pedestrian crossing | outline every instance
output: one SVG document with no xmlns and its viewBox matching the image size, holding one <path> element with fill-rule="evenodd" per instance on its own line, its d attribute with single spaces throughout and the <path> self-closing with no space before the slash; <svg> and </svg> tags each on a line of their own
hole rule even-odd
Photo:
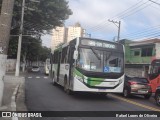
<svg viewBox="0 0 160 120">
<path fill-rule="evenodd" d="M 31 76 L 26 77 L 29 79 L 37 78 L 36 79 L 44 78 L 42 79 L 48 79 L 50 77 L 44 76 L 33 76 L 35 77 Z"/>
</svg>

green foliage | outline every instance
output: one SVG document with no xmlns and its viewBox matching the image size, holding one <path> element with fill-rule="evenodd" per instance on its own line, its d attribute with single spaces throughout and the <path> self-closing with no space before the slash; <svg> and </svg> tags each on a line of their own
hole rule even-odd
<svg viewBox="0 0 160 120">
<path fill-rule="evenodd" d="M 72 14 L 72 12 L 69 8 L 68 3 L 66 0 L 36 0 L 41 2 L 38 2 L 40 3 L 29 1 L 31 0 L 24 0 L 26 1 L 25 5 L 24 24 L 23 35 L 33 34 L 29 37 L 24 36 L 23 39 L 22 44 L 22 48 L 21 57 L 22 57 L 26 56 L 26 60 L 33 61 L 37 60 L 37 57 L 42 60 L 44 61 L 48 55 L 50 51 L 51 50 L 46 47 L 42 47 L 40 36 L 46 32 L 43 31 L 47 31 L 48 33 L 56 26 L 62 25 L 65 20 Z M 13 15 L 12 26 L 11 35 L 19 35 L 20 22 L 21 16 L 22 4 L 22 0 L 15 0 L 14 12 Z M 11 58 L 16 58 L 17 54 L 18 39 L 19 38 L 14 36 L 10 38 L 9 48 L 8 53 L 8 57 Z"/>
<path fill-rule="evenodd" d="M 26 0 L 25 7 L 24 24 L 25 31 L 26 30 L 32 31 L 36 32 L 35 31 L 39 33 L 43 33 L 45 29 L 48 32 L 56 26 L 62 25 L 64 21 L 70 17 L 68 16 L 72 14 L 72 12 L 69 8 L 68 3 L 66 0 L 37 0 L 40 1 L 39 3 L 35 2 L 31 2 L 30 0 Z M 14 17 L 14 18 L 16 21 L 20 21 L 20 16 L 19 12 L 21 11 L 21 4 L 22 0 L 15 0 Z"/>
<path fill-rule="evenodd" d="M 41 51 L 40 54 L 40 58 L 39 59 L 44 62 L 45 62 L 46 59 L 49 58 L 51 49 L 47 48 L 48 47 L 43 46 L 40 51 Z"/>
</svg>

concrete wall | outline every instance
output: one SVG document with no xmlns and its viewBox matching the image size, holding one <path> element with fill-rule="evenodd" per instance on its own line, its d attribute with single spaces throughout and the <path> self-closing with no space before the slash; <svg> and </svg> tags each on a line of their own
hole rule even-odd
<svg viewBox="0 0 160 120">
<path fill-rule="evenodd" d="M 9 71 L 15 71 L 16 65 L 16 59 L 7 59 L 6 68 L 7 73 Z"/>
<path fill-rule="evenodd" d="M 143 68 L 125 68 L 125 73 L 126 75 L 140 77 L 144 77 L 144 72 Z"/>
<path fill-rule="evenodd" d="M 5 74 L 6 70 L 6 63 L 7 55 L 1 54 L 0 55 L 0 107 L 2 103 L 3 92 L 4 86 L 3 78 Z"/>
</svg>

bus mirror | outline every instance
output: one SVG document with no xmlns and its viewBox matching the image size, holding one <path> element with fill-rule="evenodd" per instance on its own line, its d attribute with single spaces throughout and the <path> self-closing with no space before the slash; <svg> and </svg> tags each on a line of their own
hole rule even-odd
<svg viewBox="0 0 160 120">
<path fill-rule="evenodd" d="M 73 58 L 76 59 L 78 58 L 78 51 L 74 51 L 74 53 Z"/>
</svg>

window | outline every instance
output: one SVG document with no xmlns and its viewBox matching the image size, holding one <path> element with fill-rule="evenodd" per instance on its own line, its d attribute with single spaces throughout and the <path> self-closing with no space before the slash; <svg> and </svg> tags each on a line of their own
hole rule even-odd
<svg viewBox="0 0 160 120">
<path fill-rule="evenodd" d="M 152 56 L 152 54 L 153 48 L 149 47 L 150 48 L 142 48 L 142 52 L 141 56 L 143 57 Z"/>
<path fill-rule="evenodd" d="M 134 56 L 139 56 L 140 55 L 140 51 L 134 51 Z"/>
<path fill-rule="evenodd" d="M 58 63 L 58 55 L 59 51 L 55 51 L 54 54 L 53 62 L 54 64 Z"/>
<path fill-rule="evenodd" d="M 63 48 L 62 52 L 62 56 L 61 63 L 66 63 L 67 62 L 67 58 L 68 54 L 67 56 L 68 46 L 64 48 Z"/>
</svg>

